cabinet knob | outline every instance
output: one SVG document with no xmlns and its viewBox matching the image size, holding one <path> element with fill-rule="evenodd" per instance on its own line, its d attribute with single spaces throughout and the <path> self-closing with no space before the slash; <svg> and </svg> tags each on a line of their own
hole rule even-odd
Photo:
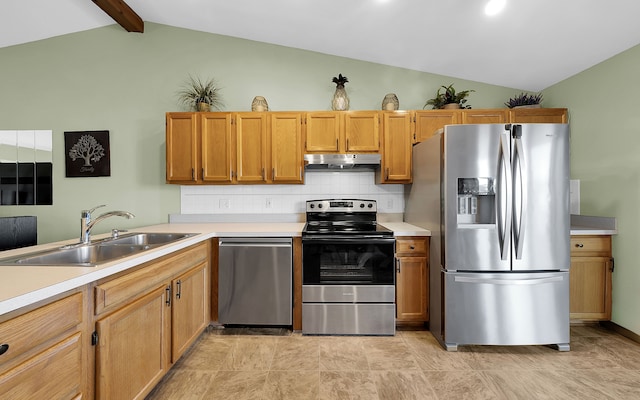
<svg viewBox="0 0 640 400">
<path fill-rule="evenodd" d="M 7 352 L 9 348 L 9 344 L 5 343 L 0 345 L 0 355 L 1 355 Z"/>
<path fill-rule="evenodd" d="M 408 247 L 411 249 L 412 250 L 416 249 L 415 248 L 415 246 L 412 245 Z"/>
<path fill-rule="evenodd" d="M 581 243 L 578 243 L 574 246 L 578 248 L 582 248 L 585 246 Z"/>
</svg>

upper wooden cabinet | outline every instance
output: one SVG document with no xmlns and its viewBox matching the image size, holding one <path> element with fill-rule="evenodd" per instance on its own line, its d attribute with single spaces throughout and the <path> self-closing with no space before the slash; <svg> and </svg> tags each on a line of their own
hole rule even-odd
<svg viewBox="0 0 640 400">
<path fill-rule="evenodd" d="M 380 183 L 411 183 L 412 179 L 412 138 L 411 134 L 412 120 L 412 114 L 408 111 L 395 111 L 393 112 L 385 111 L 381 112 L 382 120 L 382 132 L 381 167 L 377 181 Z"/>
<path fill-rule="evenodd" d="M 379 111 L 333 111 L 331 112 L 307 112 L 304 116 L 306 127 L 305 153 L 378 153 L 380 148 L 379 121 Z"/>
<path fill-rule="evenodd" d="M 432 136 L 437 130 L 442 128 L 446 125 L 459 124 L 509 123 L 568 123 L 567 108 L 532 108 L 510 109 L 468 109 L 446 110 L 419 110 L 415 111 L 414 123 L 415 123 L 414 144 L 423 141 Z"/>
<path fill-rule="evenodd" d="M 232 128 L 232 117 L 231 113 L 200 113 L 201 135 L 195 135 L 200 136 L 202 145 L 201 156 L 202 165 L 200 179 L 205 182 L 216 183 L 232 182 L 233 177 L 232 175 L 235 164 L 235 137 Z M 170 145 L 167 141 L 167 149 Z M 169 165 L 169 159 L 166 164 Z"/>
<path fill-rule="evenodd" d="M 415 112 L 414 120 L 415 124 L 415 132 L 413 136 L 413 142 L 416 143 L 423 141 L 434 135 L 437 130 L 442 128 L 446 125 L 461 123 L 461 116 L 459 110 L 419 110 Z"/>
<path fill-rule="evenodd" d="M 304 178 L 303 148 L 302 141 L 303 137 L 302 128 L 302 113 L 285 113 L 275 112 L 270 114 L 271 121 L 270 141 L 271 153 L 270 162 L 271 166 L 270 177 L 271 181 L 275 183 L 302 183 Z"/>
<path fill-rule="evenodd" d="M 175 112 L 166 114 L 166 178 L 168 182 L 195 182 L 197 178 L 196 174 L 200 164 L 199 161 L 200 137 L 198 127 L 198 114 L 189 112 Z"/>
<path fill-rule="evenodd" d="M 235 175 L 236 182 L 249 183 L 263 183 L 267 182 L 267 118 L 266 113 L 257 113 L 248 112 L 235 114 L 236 122 L 236 151 L 237 169 Z"/>
<path fill-rule="evenodd" d="M 483 124 L 506 123 L 509 121 L 509 109 L 465 109 L 461 111 L 461 124 Z"/>
<path fill-rule="evenodd" d="M 510 122 L 515 123 L 567 123 L 568 119 L 567 108 L 517 108 L 509 110 L 510 117 L 509 118 Z"/>
<path fill-rule="evenodd" d="M 221 184 L 303 183 L 302 135 L 302 113 L 265 113 L 247 112 L 243 113 L 217 112 L 195 113 L 167 113 L 166 151 L 167 157 L 166 162 L 167 182 L 181 184 Z"/>
</svg>

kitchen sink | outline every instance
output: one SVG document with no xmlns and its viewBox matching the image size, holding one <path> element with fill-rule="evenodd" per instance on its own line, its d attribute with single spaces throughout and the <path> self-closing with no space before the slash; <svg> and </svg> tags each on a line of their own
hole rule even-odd
<svg viewBox="0 0 640 400">
<path fill-rule="evenodd" d="M 38 266 L 72 266 L 91 267 L 139 253 L 153 248 L 196 235 L 194 234 L 154 233 L 133 233 L 115 238 L 102 239 L 88 244 L 69 245 L 50 250 L 28 253 L 0 260 L 0 265 L 5 266 L 33 265 Z"/>
<path fill-rule="evenodd" d="M 165 233 L 130 233 L 132 234 L 123 235 L 116 238 L 110 238 L 105 240 L 104 243 L 139 245 L 161 245 L 192 236 L 194 234 Z"/>
</svg>

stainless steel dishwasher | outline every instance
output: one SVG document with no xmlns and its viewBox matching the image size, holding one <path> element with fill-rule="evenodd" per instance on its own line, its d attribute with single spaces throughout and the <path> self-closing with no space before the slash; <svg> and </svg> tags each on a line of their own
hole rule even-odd
<svg viewBox="0 0 640 400">
<path fill-rule="evenodd" d="M 292 238 L 219 238 L 218 302 L 219 322 L 223 324 L 252 325 L 292 325 Z"/>
</svg>

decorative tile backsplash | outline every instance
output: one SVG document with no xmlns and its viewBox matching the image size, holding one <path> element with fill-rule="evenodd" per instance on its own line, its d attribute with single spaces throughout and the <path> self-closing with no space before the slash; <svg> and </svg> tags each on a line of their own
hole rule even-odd
<svg viewBox="0 0 640 400">
<path fill-rule="evenodd" d="M 181 186 L 181 214 L 238 214 L 242 213 L 261 214 L 272 214 L 305 213 L 305 200 L 335 198 L 349 198 L 370 199 L 378 201 L 378 213 L 402 213 L 404 209 L 404 185 L 394 184 L 376 185 L 374 172 L 369 170 L 354 172 L 316 171 L 305 173 L 305 185 L 221 185 Z"/>
</svg>

